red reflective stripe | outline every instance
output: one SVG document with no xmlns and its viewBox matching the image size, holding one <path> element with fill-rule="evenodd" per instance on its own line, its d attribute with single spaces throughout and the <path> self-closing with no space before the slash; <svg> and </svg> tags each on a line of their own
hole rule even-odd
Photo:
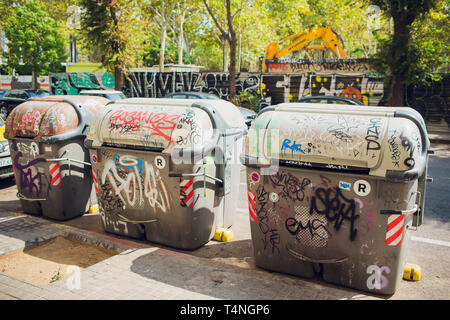
<svg viewBox="0 0 450 320">
<path fill-rule="evenodd" d="M 389 231 L 396 227 L 399 223 L 403 221 L 404 217 L 404 215 L 399 215 L 395 220 L 388 224 L 388 228 L 387 231 Z"/>
<path fill-rule="evenodd" d="M 252 208 L 249 207 L 249 211 L 250 215 L 254 221 L 255 222 L 257 222 L 257 217 L 255 212 L 253 212 Z"/>
<path fill-rule="evenodd" d="M 183 180 L 182 183 L 185 181 L 187 181 L 187 183 L 182 185 L 182 187 L 186 188 L 186 189 L 190 187 L 191 185 L 192 187 L 193 181 L 194 180 Z"/>
<path fill-rule="evenodd" d="M 94 182 L 94 186 L 97 194 L 99 194 L 99 192 L 97 184 L 98 182 L 95 171 L 96 170 L 92 169 L 93 178 Z"/>
<path fill-rule="evenodd" d="M 55 182 L 60 178 L 60 174 L 59 172 L 55 175 L 56 176 L 52 178 L 51 183 L 52 185 L 56 183 Z"/>
<path fill-rule="evenodd" d="M 249 208 L 249 213 L 254 222 L 257 222 L 256 208 L 256 204 L 253 198 L 255 196 L 254 193 L 250 192 L 248 192 Z"/>
<path fill-rule="evenodd" d="M 50 168 L 50 175 L 53 175 L 55 171 L 59 169 L 59 164 L 54 164 L 53 168 L 52 166 L 53 164 L 51 163 L 49 164 Z"/>
<path fill-rule="evenodd" d="M 183 201 L 186 203 L 193 197 L 193 190 L 188 194 L 186 195 Z"/>
<path fill-rule="evenodd" d="M 256 204 L 250 195 L 250 193 L 248 193 L 248 199 L 253 208 L 256 209 Z"/>
<path fill-rule="evenodd" d="M 401 235 L 403 231 L 403 227 L 401 228 L 395 233 L 393 235 L 386 239 L 386 244 L 388 244 L 388 245 L 398 238 L 400 235 L 401 237 Z"/>
</svg>

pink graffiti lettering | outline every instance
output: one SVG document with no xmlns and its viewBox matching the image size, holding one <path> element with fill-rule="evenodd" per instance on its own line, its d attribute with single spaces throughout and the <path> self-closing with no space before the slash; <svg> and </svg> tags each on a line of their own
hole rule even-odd
<svg viewBox="0 0 450 320">
<path fill-rule="evenodd" d="M 40 124 L 35 121 L 41 118 L 41 114 L 37 111 L 34 112 L 28 112 L 26 113 L 22 116 L 21 121 L 18 126 L 20 131 L 23 133 L 21 134 L 26 134 L 26 129 L 36 131 L 38 130 L 37 126 L 35 126 Z"/>
<path fill-rule="evenodd" d="M 140 127 L 152 130 L 152 135 L 160 136 L 171 142 L 173 142 L 170 136 L 164 133 L 163 130 L 173 130 L 176 125 L 176 121 L 180 118 L 179 114 L 158 113 L 146 111 L 136 111 L 116 110 L 109 118 L 110 124 L 109 129 L 116 128 L 124 125 L 129 127 L 131 131 L 138 131 Z"/>
</svg>

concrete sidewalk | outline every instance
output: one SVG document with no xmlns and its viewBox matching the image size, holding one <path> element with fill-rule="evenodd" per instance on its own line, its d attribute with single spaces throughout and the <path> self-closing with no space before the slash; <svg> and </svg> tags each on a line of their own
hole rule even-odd
<svg viewBox="0 0 450 320">
<path fill-rule="evenodd" d="M 427 124 L 427 130 L 429 139 L 431 143 L 446 144 L 450 144 L 450 129 L 448 125 L 446 124 Z"/>
<path fill-rule="evenodd" d="M 114 256 L 82 270 L 79 275 L 79 288 L 74 288 L 71 276 L 52 283 L 46 286 L 39 286 L 17 278 L 0 273 L 0 299 L 27 299 L 52 300 L 56 299 L 85 300 L 121 299 L 194 300 L 224 299 L 229 300 L 265 300 L 368 299 L 378 299 L 382 298 L 312 280 L 308 280 L 228 262 L 223 259 L 209 259 L 171 249 L 145 244 L 51 222 L 41 218 L 15 213 L 0 212 L 1 231 L 0 240 L 0 249 L 2 253 L 10 252 L 31 244 L 36 243 L 59 236 L 65 236 L 119 252 Z"/>
</svg>

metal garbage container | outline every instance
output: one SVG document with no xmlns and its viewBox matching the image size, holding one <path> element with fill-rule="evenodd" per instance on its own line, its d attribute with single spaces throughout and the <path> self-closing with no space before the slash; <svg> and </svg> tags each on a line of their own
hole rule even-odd
<svg viewBox="0 0 450 320">
<path fill-rule="evenodd" d="M 240 166 L 239 156 L 241 151 L 243 136 L 248 131 L 243 118 L 237 107 L 225 100 L 205 100 L 130 98 L 109 103 L 91 122 L 85 144 L 89 149 L 103 227 L 108 232 L 135 238 L 145 238 L 149 241 L 183 249 L 195 249 L 205 244 L 213 238 L 217 230 L 231 227 L 237 206 Z"/>
<path fill-rule="evenodd" d="M 95 207 L 96 203 L 88 151 L 84 146 L 84 141 L 88 124 L 93 115 L 108 103 L 108 99 L 97 97 L 71 96 L 48 96 L 33 98 L 17 106 L 7 118 L 5 137 L 8 139 L 18 191 L 17 195 L 20 199 L 22 208 L 25 213 L 40 215 L 57 220 L 67 220 L 81 215 Z"/>
<path fill-rule="evenodd" d="M 251 231 L 255 263 L 262 268 L 309 278 L 318 277 L 328 282 L 375 293 L 393 294 L 402 276 L 411 232 L 422 223 L 429 144 L 425 124 L 419 113 L 410 108 L 351 106 L 288 103 L 265 108 L 261 111 L 249 131 L 241 160 L 247 168 L 248 197 Z"/>
</svg>

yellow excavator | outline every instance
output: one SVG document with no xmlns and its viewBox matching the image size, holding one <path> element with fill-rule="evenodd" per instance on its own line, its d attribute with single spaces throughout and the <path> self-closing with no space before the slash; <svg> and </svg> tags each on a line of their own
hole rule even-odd
<svg viewBox="0 0 450 320">
<path fill-rule="evenodd" d="M 271 60 L 280 58 L 292 52 L 303 50 L 331 50 L 338 59 L 344 59 L 348 57 L 339 40 L 339 36 L 329 27 L 309 27 L 303 32 L 289 36 L 278 42 L 272 42 L 266 47 L 265 60 Z M 324 45 L 314 45 L 308 46 L 308 44 L 319 38 L 323 39 Z M 279 50 L 279 45 L 289 41 L 288 45 L 280 49 Z M 267 72 L 267 68 L 264 60 L 263 65 L 263 72 Z M 308 53 L 305 54 L 310 57 Z"/>
</svg>

